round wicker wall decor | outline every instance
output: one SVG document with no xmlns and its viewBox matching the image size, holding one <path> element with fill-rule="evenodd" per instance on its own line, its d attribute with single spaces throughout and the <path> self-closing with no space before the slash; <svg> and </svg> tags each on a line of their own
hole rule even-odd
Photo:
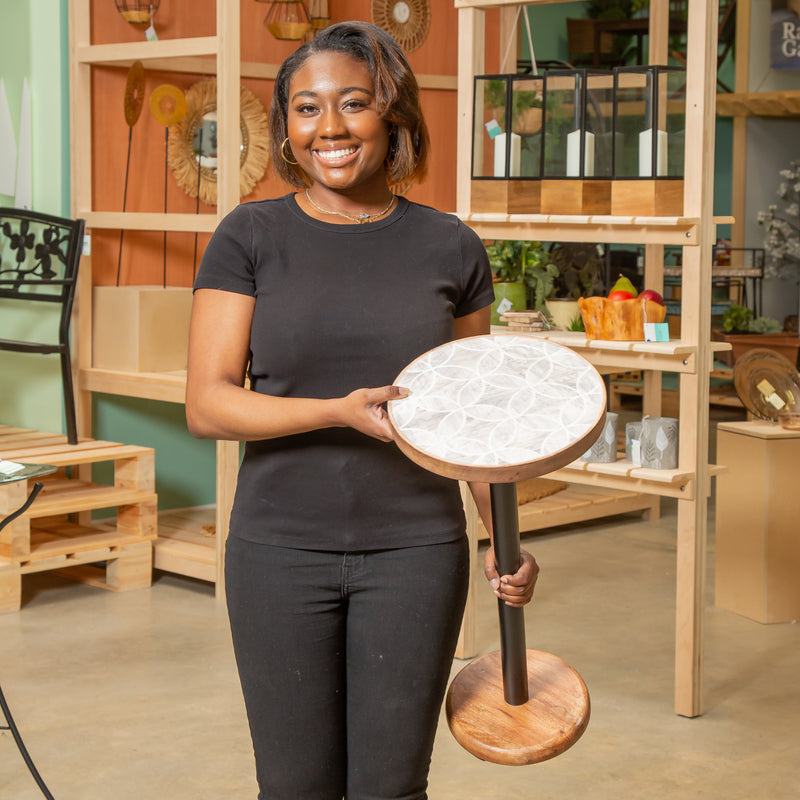
<svg viewBox="0 0 800 800">
<path fill-rule="evenodd" d="M 417 49 L 424 41 L 428 33 L 430 25 L 430 5 L 429 0 L 372 0 L 371 8 L 372 22 L 392 35 L 406 52 L 411 52 Z"/>
</svg>

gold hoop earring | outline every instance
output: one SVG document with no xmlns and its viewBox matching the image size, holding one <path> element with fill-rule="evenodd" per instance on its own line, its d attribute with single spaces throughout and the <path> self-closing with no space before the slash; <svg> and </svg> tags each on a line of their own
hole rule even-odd
<svg viewBox="0 0 800 800">
<path fill-rule="evenodd" d="M 287 136 L 283 141 L 280 147 L 280 153 L 283 160 L 287 163 L 291 165 L 296 165 L 300 162 L 290 160 L 286 155 L 285 150 L 286 145 L 290 141 Z"/>
</svg>

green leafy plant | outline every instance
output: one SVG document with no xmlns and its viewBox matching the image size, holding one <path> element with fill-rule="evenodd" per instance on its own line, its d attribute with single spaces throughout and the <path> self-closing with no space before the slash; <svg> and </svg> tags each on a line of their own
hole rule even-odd
<svg viewBox="0 0 800 800">
<path fill-rule="evenodd" d="M 723 315 L 723 330 L 728 333 L 734 332 L 747 332 L 754 313 L 749 309 L 738 304 L 732 303 Z"/>
<path fill-rule="evenodd" d="M 484 102 L 487 108 L 495 109 L 495 118 L 502 129 L 506 130 L 505 114 L 507 98 L 506 94 L 507 81 L 499 79 L 490 79 L 485 84 Z M 520 117 L 528 108 L 542 108 L 542 96 L 538 91 L 512 90 L 512 112 L 514 119 L 513 130 L 518 130 L 520 126 Z"/>
<path fill-rule="evenodd" d="M 559 273 L 554 283 L 552 297 L 577 299 L 600 294 L 603 289 L 602 266 L 598 246 L 593 244 L 573 243 L 555 244 L 550 251 L 550 260 L 557 266 Z"/>
<path fill-rule="evenodd" d="M 540 242 L 534 241 L 499 240 L 485 244 L 495 282 L 521 282 L 527 287 L 532 301 L 531 307 L 538 310 L 544 310 L 544 302 L 553 290 L 556 278 L 559 274 L 558 267 L 550 261 L 549 255 Z"/>
<path fill-rule="evenodd" d="M 579 313 L 571 320 L 567 330 L 577 332 L 584 332 L 585 328 L 582 317 Z"/>
<path fill-rule="evenodd" d="M 758 317 L 751 320 L 748 325 L 748 330 L 753 333 L 768 334 L 778 333 L 782 331 L 783 327 L 781 323 L 775 319 L 767 317 Z"/>
</svg>

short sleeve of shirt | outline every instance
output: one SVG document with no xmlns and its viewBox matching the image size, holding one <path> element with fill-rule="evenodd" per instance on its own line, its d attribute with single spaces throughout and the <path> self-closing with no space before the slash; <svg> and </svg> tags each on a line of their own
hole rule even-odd
<svg viewBox="0 0 800 800">
<path fill-rule="evenodd" d="M 475 232 L 459 221 L 458 228 L 463 287 L 462 300 L 455 309 L 454 316 L 459 317 L 465 316 L 491 304 L 494 299 L 491 271 L 486 250 L 484 244 Z"/>
<path fill-rule="evenodd" d="M 228 214 L 218 226 L 206 248 L 194 284 L 194 289 L 208 288 L 233 292 L 255 297 L 256 291 L 252 238 L 252 221 L 247 205 L 240 205 Z"/>
</svg>

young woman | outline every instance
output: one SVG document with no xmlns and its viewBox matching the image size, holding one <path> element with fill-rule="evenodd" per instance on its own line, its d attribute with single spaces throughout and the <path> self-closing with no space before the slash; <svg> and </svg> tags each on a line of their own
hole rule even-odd
<svg viewBox="0 0 800 800">
<path fill-rule="evenodd" d="M 488 333 L 492 286 L 485 250 L 478 237 L 454 217 L 410 202 L 391 191 L 424 174 L 429 144 L 415 80 L 400 47 L 381 29 L 358 21 L 330 26 L 287 59 L 278 73 L 269 117 L 277 172 L 299 191 L 277 199 L 241 204 L 222 222 L 208 246 L 196 281 L 191 329 L 186 409 L 189 428 L 198 437 L 246 441 L 226 547 L 226 588 L 234 647 L 250 724 L 261 800 L 425 799 L 430 757 L 467 591 L 468 555 L 458 483 L 424 471 L 397 449 L 382 405 L 405 392 L 391 381 L 413 358 L 455 337 Z M 529 602 L 539 567 L 527 552 L 516 575 L 498 577 L 491 549 L 485 571 L 497 597 L 515 606 Z M 489 527 L 488 486 L 472 488 Z"/>
</svg>

